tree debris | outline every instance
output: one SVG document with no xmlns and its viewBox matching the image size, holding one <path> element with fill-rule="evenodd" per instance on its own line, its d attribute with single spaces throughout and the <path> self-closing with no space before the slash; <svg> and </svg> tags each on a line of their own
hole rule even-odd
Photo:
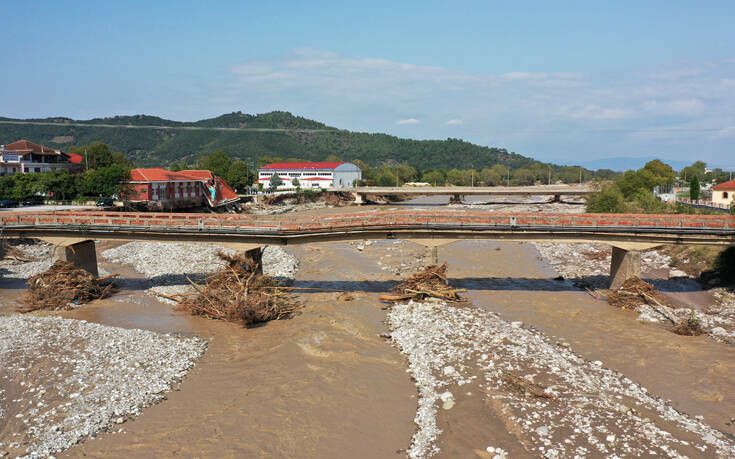
<svg viewBox="0 0 735 459">
<path fill-rule="evenodd" d="M 392 295 L 382 295 L 379 300 L 394 302 L 409 300 L 422 300 L 428 297 L 432 297 L 451 302 L 457 302 L 462 300 L 458 293 L 466 291 L 466 289 L 455 289 L 450 286 L 446 276 L 447 262 L 439 266 L 435 265 L 427 266 L 424 270 L 410 277 L 397 286 L 391 289 Z"/>
<path fill-rule="evenodd" d="M 111 279 L 117 275 L 112 275 L 101 278 L 97 277 L 85 270 L 65 261 L 58 260 L 46 271 L 30 277 L 27 283 L 29 289 L 23 296 L 23 306 L 19 307 L 18 311 L 24 313 L 41 309 L 60 310 L 70 310 L 77 305 L 87 303 L 95 299 L 104 298 L 114 292 L 114 286 Z"/>
<path fill-rule="evenodd" d="M 608 291 L 607 296 L 608 303 L 617 307 L 634 309 L 641 304 L 647 304 L 652 307 L 655 311 L 675 325 L 678 323 L 663 311 L 667 299 L 650 284 L 636 277 L 634 277 L 625 281 L 619 289 L 615 291 Z"/>
<path fill-rule="evenodd" d="M 159 295 L 180 303 L 175 309 L 189 312 L 193 314 L 231 322 L 240 323 L 246 326 L 290 317 L 302 306 L 291 298 L 289 288 L 281 287 L 276 279 L 258 272 L 258 264 L 244 255 L 231 256 L 219 251 L 216 256 L 227 263 L 225 269 L 211 276 L 201 285 L 189 280 L 195 292 L 187 294 L 169 296 L 156 292 Z"/>
<path fill-rule="evenodd" d="M 699 319 L 695 317 L 693 310 L 691 314 L 688 319 L 681 322 L 673 328 L 673 332 L 680 335 L 689 336 L 697 336 L 703 334 L 701 323 Z"/>
<path fill-rule="evenodd" d="M 541 398 L 553 398 L 546 388 L 538 384 L 532 382 L 524 378 L 515 375 L 509 372 L 505 372 L 501 378 L 501 380 L 509 386 L 515 391 L 522 394 L 527 394 Z"/>
</svg>

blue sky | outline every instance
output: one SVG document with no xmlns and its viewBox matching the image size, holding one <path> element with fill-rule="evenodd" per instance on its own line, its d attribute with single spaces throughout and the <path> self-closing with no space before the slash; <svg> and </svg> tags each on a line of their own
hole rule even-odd
<svg viewBox="0 0 735 459">
<path fill-rule="evenodd" d="M 710 163 L 735 166 L 735 2 L 536 2 L 237 2 L 131 1 L 19 2 L 0 0 L 0 17 L 4 17 L 0 58 L 5 67 L 0 86 L 0 115 L 14 117 L 66 116 L 80 118 L 144 113 L 179 120 L 196 120 L 238 110 L 248 113 L 285 110 L 341 128 L 425 139 L 460 138 L 483 145 L 498 146 L 543 160 L 565 163 L 615 156 L 656 156 L 679 160 L 702 159 Z"/>
</svg>

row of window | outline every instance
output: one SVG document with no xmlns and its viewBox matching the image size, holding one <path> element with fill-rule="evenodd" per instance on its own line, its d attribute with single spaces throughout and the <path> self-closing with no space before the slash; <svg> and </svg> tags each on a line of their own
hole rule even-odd
<svg viewBox="0 0 735 459">
<path fill-rule="evenodd" d="M 289 172 L 287 173 L 283 172 L 279 172 L 278 175 L 282 177 L 289 176 L 289 177 L 312 176 L 324 176 L 328 177 L 332 176 L 332 172 Z M 260 172 L 260 177 L 270 177 L 275 172 Z"/>
</svg>

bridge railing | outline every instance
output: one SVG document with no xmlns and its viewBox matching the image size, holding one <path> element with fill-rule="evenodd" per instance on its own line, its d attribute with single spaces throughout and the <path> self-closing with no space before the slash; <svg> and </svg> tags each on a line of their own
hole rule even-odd
<svg viewBox="0 0 735 459">
<path fill-rule="evenodd" d="M 245 215 L 162 213 L 142 213 L 91 211 L 43 213 L 14 213 L 0 214 L 0 222 L 4 228 L 18 227 L 31 228 L 67 228 L 81 230 L 87 227 L 106 228 L 110 230 L 139 229 L 153 230 L 166 228 L 193 231 L 262 231 L 290 233 L 379 228 L 410 228 L 475 227 L 479 229 L 505 228 L 531 229 L 535 228 L 574 229 L 626 228 L 631 229 L 668 229 L 726 231 L 735 231 L 735 217 L 724 215 L 657 215 L 635 214 L 559 214 L 537 213 L 498 213 L 463 211 L 446 212 L 406 210 L 406 211 L 361 212 L 331 216 L 325 215 L 286 220 L 267 220 Z"/>
</svg>

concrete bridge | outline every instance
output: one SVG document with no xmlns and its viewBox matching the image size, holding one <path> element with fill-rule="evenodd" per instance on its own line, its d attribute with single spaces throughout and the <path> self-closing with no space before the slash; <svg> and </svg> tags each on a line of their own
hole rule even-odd
<svg viewBox="0 0 735 459">
<path fill-rule="evenodd" d="M 356 195 L 356 203 L 362 203 L 368 195 L 417 196 L 424 196 L 447 195 L 452 196 L 452 201 L 459 202 L 462 196 L 473 195 L 498 196 L 528 196 L 532 195 L 551 196 L 551 202 L 559 202 L 562 196 L 582 196 L 595 192 L 591 187 L 584 185 L 575 186 L 563 185 L 544 185 L 540 186 L 508 186 L 486 187 L 361 187 L 348 190 Z M 330 191 L 345 191 L 345 189 L 330 189 Z"/>
<path fill-rule="evenodd" d="M 271 220 L 242 215 L 73 211 L 50 213 L 3 213 L 0 218 L 3 237 L 37 238 L 56 244 L 59 258 L 73 262 L 93 272 L 97 271 L 93 240 L 143 240 L 215 243 L 250 252 L 256 257 L 263 245 L 287 245 L 333 241 L 392 239 L 412 240 L 425 246 L 435 262 L 438 246 L 462 239 L 525 241 L 592 242 L 612 245 L 611 285 L 614 289 L 630 277 L 641 275 L 640 251 L 667 244 L 716 245 L 735 245 L 735 216 L 609 214 L 498 213 L 482 211 L 414 210 L 408 209 L 396 211 L 370 211 L 333 215 L 307 216 Z"/>
</svg>

